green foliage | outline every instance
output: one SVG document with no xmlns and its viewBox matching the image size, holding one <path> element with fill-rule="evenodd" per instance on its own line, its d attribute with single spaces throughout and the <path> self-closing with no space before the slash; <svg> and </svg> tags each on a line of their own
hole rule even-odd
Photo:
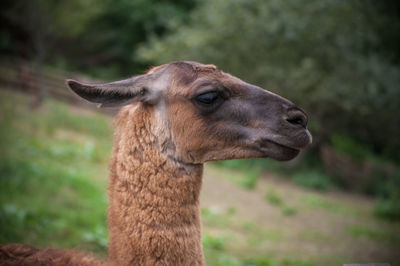
<svg viewBox="0 0 400 266">
<path fill-rule="evenodd" d="M 282 206 L 281 210 L 283 215 L 288 216 L 292 216 L 297 214 L 297 210 L 293 207 L 287 206 Z"/>
<path fill-rule="evenodd" d="M 297 184 L 302 186 L 319 190 L 327 190 L 333 186 L 332 182 L 329 176 L 323 172 L 318 170 L 305 170 L 303 171 L 299 171 L 298 173 L 294 173 L 292 176 L 292 180 Z"/>
<path fill-rule="evenodd" d="M 221 68 L 245 79 L 289 98 L 310 112 L 315 134 L 325 137 L 334 132 L 343 132 L 354 138 L 370 144 L 373 151 L 400 160 L 398 151 L 400 147 L 400 119 L 397 113 L 400 108 L 400 91 L 397 86 L 400 82 L 399 53 L 400 39 L 397 33 L 400 29 L 400 21 L 397 12 L 399 5 L 392 2 L 379 3 L 372 1 L 341 0 L 337 1 L 264 1 L 260 0 L 216 1 L 209 0 L 204 2 L 191 13 L 189 23 L 169 23 L 171 33 L 161 38 L 154 37 L 135 54 L 140 58 L 158 63 L 163 63 L 173 60 L 194 60 L 216 64 Z M 384 126 L 386 134 L 381 134 Z"/>
<path fill-rule="evenodd" d="M 52 104 L 46 104 L 40 114 L 25 111 L 25 98 L 17 95 L 9 94 L 3 91 L 1 95 L 1 105 L 1 113 L 5 115 L 0 117 L 1 128 L 0 133 L 0 171 L 0 243 L 15 242 L 28 243 L 41 247 L 56 244 L 60 247 L 74 247 L 78 246 L 104 254 L 107 243 L 107 236 L 105 220 L 106 198 L 104 179 L 106 175 L 106 168 L 103 164 L 108 158 L 109 148 L 104 148 L 97 142 L 110 142 L 110 132 L 99 131 L 96 139 L 91 139 L 90 132 L 92 118 L 107 129 L 106 119 L 101 117 L 80 117 L 75 113 L 76 127 L 66 135 L 59 134 L 71 125 L 68 121 L 74 120 L 72 113 L 63 125 L 63 120 L 58 112 L 67 112 L 65 108 L 58 109 Z M 64 138 L 69 135 L 72 139 Z M 104 178 L 99 183 L 99 178 Z"/>
<path fill-rule="evenodd" d="M 254 258 L 249 258 L 245 260 L 244 261 L 244 265 L 247 266 L 312 266 L 313 264 L 307 261 L 294 259 L 285 259 L 279 260 L 261 257 L 256 257 Z"/>
<path fill-rule="evenodd" d="M 278 206 L 282 204 L 282 200 L 281 198 L 274 190 L 270 189 L 266 194 L 265 199 L 270 203 L 273 205 L 274 205 Z"/>
<path fill-rule="evenodd" d="M 265 160 L 259 160 L 255 159 L 253 160 L 230 160 L 217 162 L 214 164 L 219 165 L 233 169 L 240 170 L 243 175 L 239 177 L 230 176 L 229 178 L 236 183 L 244 188 L 249 189 L 254 189 L 261 174 L 263 166 L 263 163 L 265 163 Z"/>
<path fill-rule="evenodd" d="M 209 234 L 203 234 L 202 239 L 202 243 L 205 248 L 209 248 L 217 250 L 222 250 L 224 249 L 225 241 L 224 239 L 220 237 L 216 237 Z"/>
<path fill-rule="evenodd" d="M 301 197 L 301 201 L 309 206 L 319 208 L 333 213 L 340 214 L 347 213 L 351 211 L 352 210 L 348 210 L 341 205 L 332 201 L 328 201 L 320 197 L 311 195 Z"/>
<path fill-rule="evenodd" d="M 395 221 L 400 221 L 400 174 L 398 171 L 387 183 L 383 188 L 376 204 L 374 212 L 377 216 L 388 220 Z"/>
<path fill-rule="evenodd" d="M 355 158 L 359 160 L 364 160 L 369 158 L 373 156 L 373 155 L 370 149 L 364 144 L 359 142 L 354 139 L 342 135 L 334 134 L 331 137 L 331 142 L 334 149 L 340 152 L 353 158 Z"/>
<path fill-rule="evenodd" d="M 221 228 L 228 226 L 230 222 L 230 218 L 234 213 L 230 207 L 227 212 L 228 213 L 223 213 L 217 209 L 209 208 L 202 208 L 201 211 L 202 220 L 209 225 L 210 225 L 214 227 Z"/>
<path fill-rule="evenodd" d="M 281 266 L 312 266 L 313 264 L 307 261 L 302 260 L 285 258 L 283 259 L 278 259 L 258 256 L 254 257 L 236 257 L 232 255 L 228 252 L 223 252 L 226 248 L 227 242 L 227 238 L 214 236 L 210 234 L 204 233 L 202 239 L 203 246 L 207 259 L 207 265 L 229 266 L 233 265 L 252 266 L 270 266 L 274 265 Z"/>
<path fill-rule="evenodd" d="M 256 186 L 258 179 L 260 175 L 260 170 L 258 169 L 254 169 L 252 170 L 248 170 L 245 174 L 244 179 L 239 183 L 245 188 L 250 189 L 254 189 Z"/>
<path fill-rule="evenodd" d="M 400 220 L 400 198 L 397 196 L 390 196 L 390 198 L 384 199 L 379 199 L 376 205 L 374 213 L 378 216 L 389 220 Z"/>
<path fill-rule="evenodd" d="M 12 54 L 16 56 L 28 58 L 35 61 L 45 61 L 51 59 L 56 60 L 61 56 L 65 56 L 65 52 L 71 48 L 71 40 L 76 40 L 81 35 L 87 32 L 91 20 L 98 15 L 104 6 L 101 1 L 95 0 L 82 1 L 80 0 L 62 1 L 40 0 L 24 1 L 18 0 L 14 1 L 6 0 L 2 2 L 1 10 L 0 39 L 5 40 L 0 43 L 0 53 L 8 55 Z"/>
<path fill-rule="evenodd" d="M 286 205 L 283 201 L 280 195 L 278 195 L 278 193 L 272 189 L 269 189 L 266 194 L 265 196 L 265 200 L 272 204 L 272 205 L 280 207 L 282 214 L 286 216 L 292 216 L 296 214 L 297 212 L 297 210 L 293 207 Z"/>
<path fill-rule="evenodd" d="M 139 43 L 143 43 L 152 36 L 161 36 L 167 32 L 166 26 L 167 22 L 178 21 L 184 21 L 187 17 L 188 11 L 195 7 L 196 0 L 165 1 L 149 0 L 123 0 L 119 1 L 105 0 L 77 0 L 61 1 L 39 0 L 26 1 L 20 0 L 2 0 L 0 23 L 0 53 L 21 56 L 31 59 L 36 59 L 65 68 L 83 71 L 104 79 L 110 79 L 144 71 L 145 65 L 132 59 L 132 55 Z"/>
<path fill-rule="evenodd" d="M 1 172 L 0 183 L 2 192 L 0 198 L 0 226 L 1 230 L 0 243 L 15 242 L 26 242 L 42 246 L 45 242 L 49 244 L 56 238 L 64 238 L 59 244 L 63 247 L 72 247 L 77 245 L 76 240 L 80 238 L 87 248 L 97 251 L 104 252 L 106 247 L 105 210 L 106 201 L 104 195 L 105 191 L 96 184 L 89 181 L 76 173 L 65 171 L 60 173 L 59 168 L 52 164 L 44 166 L 40 164 L 32 163 L 26 159 L 20 160 L 16 158 L 9 160 L 2 158 L 0 168 Z M 88 239 L 86 235 L 96 235 L 97 239 Z M 84 215 L 88 210 L 90 210 L 90 214 Z M 57 197 L 54 196 L 54 191 L 57 191 Z M 82 199 L 77 203 L 76 198 Z M 41 207 L 46 204 L 45 210 Z M 68 237 L 62 237 L 68 233 Z M 31 233 L 26 235 L 27 230 Z M 36 194 L 40 191 L 40 195 Z"/>
<path fill-rule="evenodd" d="M 364 238 L 372 240 L 378 240 L 386 243 L 390 245 L 399 245 L 400 243 L 400 238 L 398 235 L 388 234 L 379 230 L 367 227 L 363 225 L 352 225 L 347 228 L 348 233 L 355 237 Z"/>
</svg>

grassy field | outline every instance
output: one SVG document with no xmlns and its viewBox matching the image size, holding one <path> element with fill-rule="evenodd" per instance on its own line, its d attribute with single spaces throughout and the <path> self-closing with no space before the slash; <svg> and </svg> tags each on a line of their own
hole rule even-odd
<svg viewBox="0 0 400 266">
<path fill-rule="evenodd" d="M 105 257 L 107 244 L 106 215 L 107 199 L 106 195 L 107 169 L 112 140 L 111 119 L 99 114 L 67 106 L 49 99 L 38 111 L 28 110 L 29 99 L 24 96 L 0 90 L 0 243 L 16 242 L 32 244 L 39 247 L 50 246 L 85 249 Z M 370 199 L 338 191 L 318 192 L 302 188 L 268 173 L 264 173 L 253 190 L 244 181 L 246 176 L 253 180 L 254 173 L 244 173 L 227 169 L 211 163 L 206 168 L 201 198 L 203 229 L 203 243 L 208 265 L 340 265 L 346 263 L 388 262 L 394 265 L 400 264 L 400 224 L 387 222 L 377 219 L 372 213 L 374 202 Z"/>
</svg>

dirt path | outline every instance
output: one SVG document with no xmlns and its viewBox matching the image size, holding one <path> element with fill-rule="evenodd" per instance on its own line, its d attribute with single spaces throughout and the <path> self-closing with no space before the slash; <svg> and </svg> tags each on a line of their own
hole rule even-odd
<svg viewBox="0 0 400 266">
<path fill-rule="evenodd" d="M 374 203 L 371 199 L 338 191 L 326 193 L 321 193 L 299 187 L 285 180 L 269 175 L 264 175 L 259 182 L 256 190 L 247 190 L 230 181 L 228 176 L 241 174 L 236 172 L 218 168 L 209 164 L 206 168 L 201 199 L 201 207 L 209 209 L 223 216 L 232 216 L 227 218 L 237 222 L 236 230 L 220 228 L 216 229 L 211 222 L 204 221 L 204 231 L 216 232 L 220 234 L 231 234 L 233 240 L 228 243 L 229 250 L 236 254 L 238 252 L 244 255 L 262 255 L 269 254 L 275 257 L 293 257 L 310 261 L 322 265 L 339 265 L 347 263 L 389 262 L 396 266 L 400 261 L 400 228 L 398 224 L 384 222 L 375 218 L 372 213 Z M 272 195 L 275 200 L 266 201 L 266 194 Z M 251 224 L 254 230 L 241 230 Z M 258 233 L 259 239 L 254 244 L 252 240 Z M 233 214 L 227 214 L 230 210 L 234 210 Z"/>
</svg>

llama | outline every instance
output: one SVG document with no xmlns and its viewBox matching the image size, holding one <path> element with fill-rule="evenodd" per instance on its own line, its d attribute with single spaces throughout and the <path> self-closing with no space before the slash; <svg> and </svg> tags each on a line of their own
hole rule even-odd
<svg viewBox="0 0 400 266">
<path fill-rule="evenodd" d="M 87 265 L 101 264 L 110 265 L 204 265 L 205 261 L 202 249 L 199 199 L 204 162 L 210 161 L 247 158 L 272 158 L 278 160 L 290 160 L 311 143 L 311 136 L 307 128 L 307 115 L 292 103 L 284 98 L 243 81 L 210 65 L 186 61 L 166 64 L 151 69 L 145 74 L 115 82 L 103 84 L 84 84 L 71 80 L 66 81 L 69 88 L 80 97 L 104 107 L 113 106 L 123 106 L 116 119 L 116 130 L 110 168 L 108 222 L 110 236 L 107 261 L 102 262 L 89 255 L 54 249 L 38 250 L 30 246 L 14 244 L 2 246 L 0 250 L 0 264 L 18 262 L 22 263 L 58 265 L 68 264 Z"/>
</svg>

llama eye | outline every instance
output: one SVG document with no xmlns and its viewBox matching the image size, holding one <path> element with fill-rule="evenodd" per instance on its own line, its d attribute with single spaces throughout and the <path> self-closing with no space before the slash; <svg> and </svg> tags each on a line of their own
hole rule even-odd
<svg viewBox="0 0 400 266">
<path fill-rule="evenodd" d="M 211 92 L 209 92 L 201 94 L 195 97 L 196 102 L 202 105 L 209 106 L 207 105 L 211 105 L 219 101 L 220 100 L 222 100 L 222 98 L 219 92 L 213 91 Z"/>
</svg>

